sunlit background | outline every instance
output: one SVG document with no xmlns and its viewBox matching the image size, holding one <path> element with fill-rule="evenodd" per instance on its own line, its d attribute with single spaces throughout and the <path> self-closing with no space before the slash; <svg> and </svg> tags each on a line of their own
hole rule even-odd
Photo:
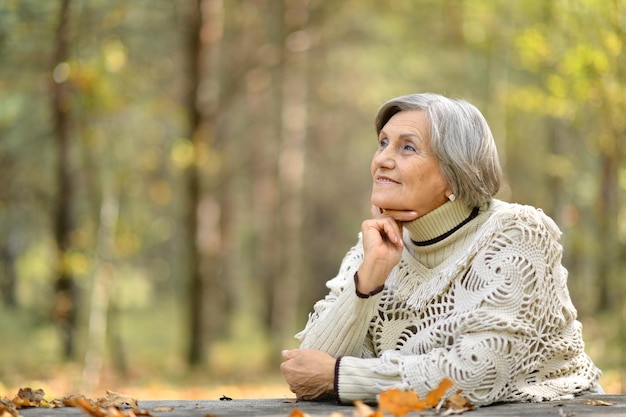
<svg viewBox="0 0 626 417">
<path fill-rule="evenodd" d="M 608 393 L 623 393 L 626 373 L 626 155 L 626 0 L 344 0 L 2 0 L 0 10 L 0 396 L 13 396 L 19 387 L 44 388 L 51 397 L 77 392 L 96 396 L 111 388 L 144 399 L 291 396 L 278 371 L 281 348 L 297 346 L 293 336 L 303 325 L 314 302 L 325 294 L 324 282 L 333 277 L 345 252 L 355 243 L 361 222 L 369 213 L 369 162 L 376 145 L 372 119 L 378 107 L 390 97 L 426 90 L 467 99 L 481 109 L 494 130 L 507 183 L 498 198 L 542 207 L 561 226 L 571 295 L 583 324 L 588 353 L 604 371 L 602 382 Z"/>
</svg>

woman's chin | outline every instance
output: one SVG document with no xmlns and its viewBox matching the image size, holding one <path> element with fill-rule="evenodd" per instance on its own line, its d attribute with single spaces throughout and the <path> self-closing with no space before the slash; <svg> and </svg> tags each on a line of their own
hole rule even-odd
<svg viewBox="0 0 626 417">
<path fill-rule="evenodd" d="M 389 202 L 385 202 L 379 203 L 372 202 L 372 205 L 379 208 L 384 211 L 411 211 L 411 210 L 403 206 L 396 204 L 390 204 Z"/>
</svg>

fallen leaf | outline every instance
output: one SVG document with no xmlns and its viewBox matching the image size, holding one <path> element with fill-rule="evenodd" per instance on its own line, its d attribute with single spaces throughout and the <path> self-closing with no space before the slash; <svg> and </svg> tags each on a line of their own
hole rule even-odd
<svg viewBox="0 0 626 417">
<path fill-rule="evenodd" d="M 355 410 L 353 416 L 356 417 L 383 417 L 383 413 L 379 410 L 375 410 L 361 401 L 354 401 Z"/>
<path fill-rule="evenodd" d="M 76 403 L 76 399 L 81 398 L 85 400 L 87 399 L 82 395 L 76 394 L 71 394 L 61 399 L 62 404 L 69 407 L 77 407 Z"/>
<path fill-rule="evenodd" d="M 78 397 L 74 399 L 75 407 L 79 408 L 86 414 L 92 417 L 106 417 L 106 412 L 101 408 L 90 401 L 83 397 Z"/>
<path fill-rule="evenodd" d="M 29 387 L 24 388 L 19 388 L 18 394 L 16 396 L 12 401 L 13 406 L 17 409 L 28 407 L 39 407 L 44 400 L 45 392 L 41 389 L 33 390 Z"/>
<path fill-rule="evenodd" d="M 2 399 L 2 401 L 0 401 L 0 417 L 19 417 L 19 414 L 13 405 L 11 404 L 10 403 L 8 399 Z"/>
<path fill-rule="evenodd" d="M 115 407 L 119 409 L 127 407 L 134 409 L 138 408 L 138 401 L 135 399 L 127 395 L 108 390 L 106 390 L 107 396 L 96 400 L 97 405 L 103 408 Z"/>
<path fill-rule="evenodd" d="M 437 405 L 445 395 L 448 389 L 452 387 L 454 384 L 449 378 L 444 378 L 437 387 L 430 391 L 429 392 L 423 402 L 428 406 L 425 408 L 431 408 Z"/>
<path fill-rule="evenodd" d="M 439 415 L 442 417 L 453 415 L 462 414 L 467 411 L 470 411 L 470 409 L 454 409 L 448 408 L 450 409 L 446 409 L 443 413 L 436 414 Z"/>
<path fill-rule="evenodd" d="M 153 417 L 153 415 L 149 410 L 143 409 L 134 409 L 129 411 L 129 415 L 131 413 L 135 415 L 136 416 L 144 416 Z"/>
<path fill-rule="evenodd" d="M 585 405 L 600 406 L 612 406 L 616 404 L 614 403 L 613 403 L 597 399 L 586 399 L 584 402 Z"/>
<path fill-rule="evenodd" d="M 379 394 L 379 409 L 384 413 L 390 413 L 397 417 L 402 417 L 412 411 L 419 411 L 436 406 L 442 399 L 449 388 L 453 386 L 453 382 L 449 378 L 444 378 L 437 387 L 430 391 L 424 400 L 420 400 L 418 394 L 414 391 L 405 391 L 397 389 L 390 389 Z"/>
<path fill-rule="evenodd" d="M 173 407 L 163 406 L 159 406 L 154 408 L 153 407 L 153 411 L 158 412 L 168 412 L 173 411 L 174 408 Z"/>
<path fill-rule="evenodd" d="M 301 410 L 297 408 L 294 408 L 290 414 L 289 416 L 292 417 L 310 417 L 309 415 L 305 413 Z"/>
<path fill-rule="evenodd" d="M 59 408 L 64 406 L 62 400 L 58 399 L 54 399 L 50 401 L 49 402 L 49 407 L 52 408 Z"/>
<path fill-rule="evenodd" d="M 460 395 L 462 390 L 459 390 L 449 398 L 446 402 L 446 408 L 454 410 L 461 410 L 465 411 L 467 410 L 471 410 L 475 407 L 471 402 L 464 397 Z"/>
<path fill-rule="evenodd" d="M 414 391 L 405 391 L 397 389 L 390 389 L 383 392 L 379 395 L 379 409 L 386 413 L 390 413 L 397 417 L 402 417 L 412 411 L 419 411 L 427 408 L 422 400 L 420 400 L 418 394 Z"/>
</svg>

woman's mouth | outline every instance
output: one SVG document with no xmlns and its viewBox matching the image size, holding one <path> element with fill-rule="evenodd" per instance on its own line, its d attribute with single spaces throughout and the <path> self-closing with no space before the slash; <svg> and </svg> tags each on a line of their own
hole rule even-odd
<svg viewBox="0 0 626 417">
<path fill-rule="evenodd" d="M 377 177 L 376 178 L 376 182 L 380 184 L 398 184 L 400 183 L 388 177 L 383 176 L 379 176 Z"/>
</svg>

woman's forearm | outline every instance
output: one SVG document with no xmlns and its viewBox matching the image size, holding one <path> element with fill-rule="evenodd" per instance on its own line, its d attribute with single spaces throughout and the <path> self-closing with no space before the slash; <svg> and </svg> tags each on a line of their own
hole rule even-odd
<svg viewBox="0 0 626 417">
<path fill-rule="evenodd" d="M 334 357 L 345 356 L 362 356 L 367 335 L 369 323 L 378 305 L 380 294 L 367 298 L 360 298 L 356 295 L 356 291 L 353 282 L 349 282 L 347 287 L 332 300 L 327 299 L 320 301 L 316 308 L 316 312 L 312 315 L 303 331 L 296 335 L 301 341 L 301 348 L 322 350 Z"/>
</svg>

